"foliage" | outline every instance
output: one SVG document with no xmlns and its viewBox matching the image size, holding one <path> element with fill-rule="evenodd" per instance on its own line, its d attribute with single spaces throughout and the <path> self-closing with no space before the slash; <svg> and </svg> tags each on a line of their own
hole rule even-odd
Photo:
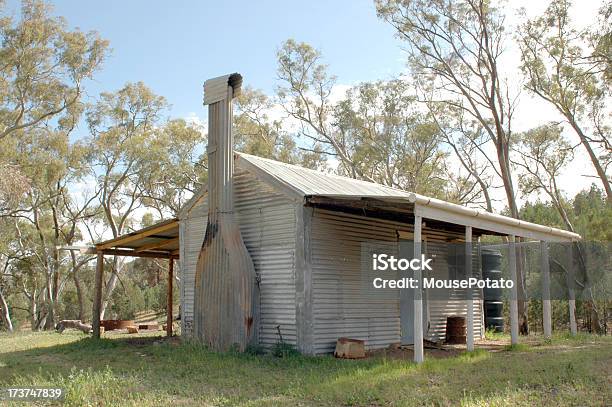
<svg viewBox="0 0 612 407">
<path fill-rule="evenodd" d="M 321 152 L 316 150 L 306 151 L 298 148 L 295 138 L 285 129 L 281 120 L 275 120 L 270 117 L 274 112 L 274 105 L 270 98 L 261 91 L 247 87 L 242 90 L 240 95 L 236 100 L 236 108 L 237 112 L 234 116 L 235 147 L 238 151 L 262 157 L 293 164 L 299 164 L 308 168 L 319 168 L 324 162 Z"/>
<path fill-rule="evenodd" d="M 583 39 L 587 33 L 580 32 L 571 24 L 570 0 L 553 0 L 542 16 L 526 21 L 520 32 L 520 41 L 522 60 L 522 69 L 527 79 L 526 86 L 528 90 L 556 108 L 561 115 L 565 118 L 587 153 L 605 191 L 609 202 L 612 203 L 612 189 L 607 171 L 612 159 L 610 139 L 611 133 L 609 122 L 609 87 L 606 83 L 606 60 L 601 58 L 592 58 L 593 55 L 601 55 L 601 50 L 607 47 L 606 43 L 609 33 L 596 30 L 590 33 L 591 45 L 595 44 L 595 49 L 589 48 Z M 602 8 L 602 13 L 609 13 L 610 6 Z M 602 30 L 609 30 L 608 26 Z"/>
<path fill-rule="evenodd" d="M 431 112 L 438 115 L 437 123 L 455 128 L 469 124 L 473 133 L 483 132 L 487 141 L 495 149 L 495 154 L 484 154 L 503 185 L 509 210 L 512 217 L 518 217 L 518 209 L 510 159 L 509 147 L 512 142 L 512 118 L 516 104 L 516 94 L 508 84 L 500 62 L 504 52 L 503 44 L 508 35 L 505 29 L 505 17 L 502 9 L 485 0 L 453 0 L 432 1 L 375 0 L 377 15 L 393 27 L 397 37 L 406 44 L 410 71 L 423 100 Z M 462 160 L 462 164 L 472 177 L 479 178 L 478 169 L 469 162 Z M 480 188 L 488 188 L 486 184 L 476 179 Z M 485 146 L 476 144 L 478 148 L 483 150 Z"/>
<path fill-rule="evenodd" d="M 301 355 L 292 344 L 287 343 L 283 341 L 278 341 L 272 348 L 270 352 L 273 356 L 280 358 L 284 358 Z"/>
<path fill-rule="evenodd" d="M 386 82 L 381 81 L 360 84 L 348 90 L 345 98 L 334 106 L 333 123 L 351 148 L 353 162 L 359 163 L 363 171 L 374 181 L 386 185 L 431 196 L 439 194 L 446 186 L 444 170 L 446 154 L 440 149 L 440 139 L 437 127 L 427 115 L 419 112 L 415 98 L 409 94 L 410 88 L 404 81 L 393 80 Z"/>
<path fill-rule="evenodd" d="M 67 30 L 65 20 L 51 16 L 49 4 L 36 0 L 22 1 L 21 19 L 17 21 L 6 14 L 0 18 L 0 100 L 0 141 L 11 134 L 20 133 L 38 126 L 51 119 L 63 120 L 63 115 L 70 116 L 80 100 L 83 90 L 83 81 L 90 78 L 100 67 L 107 54 L 108 42 L 102 39 L 94 32 L 87 33 Z M 0 2 L 0 13 L 5 14 L 6 6 L 5 2 Z"/>
<path fill-rule="evenodd" d="M 336 78 L 328 72 L 328 67 L 321 62 L 322 54 L 307 43 L 300 43 L 290 39 L 284 42 L 278 53 L 278 73 L 282 83 L 277 90 L 279 102 L 287 114 L 298 121 L 299 134 L 311 142 L 308 151 L 333 157 L 338 161 L 337 172 L 348 177 L 357 178 L 419 193 L 445 198 L 452 186 L 446 180 L 446 154 L 440 147 L 440 136 L 437 126 L 430 116 L 421 112 L 408 84 L 402 80 L 378 81 L 359 84 L 349 89 L 337 101 L 332 93 Z"/>
<path fill-rule="evenodd" d="M 602 190 L 593 184 L 590 188 L 580 192 L 571 200 L 566 203 L 569 209 L 568 214 L 572 223 L 575 227 L 576 233 L 580 233 L 585 241 L 609 242 L 612 241 L 612 209 L 607 205 L 605 194 Z M 549 203 L 540 202 L 534 203 L 527 202 L 521 209 L 521 215 L 526 221 L 558 227 L 563 227 L 563 221 L 555 207 Z"/>
</svg>

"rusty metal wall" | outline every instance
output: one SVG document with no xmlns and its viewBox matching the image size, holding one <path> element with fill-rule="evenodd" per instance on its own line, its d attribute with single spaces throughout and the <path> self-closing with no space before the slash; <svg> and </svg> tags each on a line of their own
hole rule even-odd
<svg viewBox="0 0 612 407">
<path fill-rule="evenodd" d="M 277 325 L 280 330 L 284 341 L 296 345 L 295 266 L 296 223 L 295 203 L 243 170 L 236 168 L 234 179 L 235 200 L 234 205 L 243 240 L 253 260 L 256 271 L 261 276 L 260 291 L 260 320 L 259 341 L 265 348 L 274 345 L 279 339 Z M 192 208 L 188 216 L 181 220 L 181 254 L 181 307 L 183 311 L 183 335 L 189 338 L 192 334 L 195 270 L 206 227 L 207 215 L 206 198 Z"/>
<path fill-rule="evenodd" d="M 312 295 L 313 353 L 319 354 L 333 352 L 337 339 L 344 336 L 364 340 L 368 349 L 381 348 L 400 341 L 399 292 L 397 299 L 385 299 L 363 296 L 361 279 L 361 243 L 368 241 L 397 241 L 397 230 L 412 232 L 412 224 L 383 220 L 315 208 L 311 224 L 310 243 L 310 257 L 312 273 Z M 446 317 L 452 315 L 465 315 L 467 307 L 465 301 L 451 300 L 445 301 L 428 301 L 428 308 L 426 312 L 430 326 L 425 338 L 442 340 L 444 336 Z M 444 244 L 448 239 L 464 237 L 459 233 L 432 230 L 425 227 L 423 231 L 428 254 L 437 254 L 431 277 L 445 278 L 449 275 Z M 476 326 L 474 331 L 477 337 L 482 334 L 482 307 L 478 302 L 474 308 Z"/>
</svg>

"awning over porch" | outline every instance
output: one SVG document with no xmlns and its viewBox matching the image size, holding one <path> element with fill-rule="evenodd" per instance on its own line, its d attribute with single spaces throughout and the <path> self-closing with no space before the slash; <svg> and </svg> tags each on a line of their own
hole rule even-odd
<svg viewBox="0 0 612 407">
<path fill-rule="evenodd" d="M 179 224 L 178 219 L 173 218 L 130 233 L 125 234 L 115 238 L 98 243 L 92 247 L 88 247 L 85 252 L 93 254 L 97 254 L 94 297 L 93 306 L 93 333 L 94 337 L 100 338 L 100 313 L 102 301 L 102 291 L 104 283 L 104 255 L 168 259 L 167 317 L 166 330 L 168 336 L 172 336 L 173 332 L 172 326 L 173 322 L 172 316 L 174 267 L 174 260 L 180 257 Z"/>
<path fill-rule="evenodd" d="M 101 252 L 105 255 L 160 258 L 178 258 L 180 253 L 179 248 L 179 224 L 178 219 L 173 218 L 130 233 L 125 234 L 113 239 L 108 240 L 98 243 L 90 250 L 97 253 Z"/>
</svg>

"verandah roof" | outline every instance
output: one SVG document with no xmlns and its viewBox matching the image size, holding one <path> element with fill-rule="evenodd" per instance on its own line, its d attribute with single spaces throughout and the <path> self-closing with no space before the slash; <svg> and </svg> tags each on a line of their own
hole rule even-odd
<svg viewBox="0 0 612 407">
<path fill-rule="evenodd" d="M 104 241 L 97 244 L 90 250 L 93 252 L 101 252 L 108 255 L 130 256 L 135 257 L 172 258 L 179 258 L 179 226 L 178 219 L 174 218 L 168 220 L 162 221 L 151 226 L 132 232 L 122 235 L 116 238 Z"/>
</svg>

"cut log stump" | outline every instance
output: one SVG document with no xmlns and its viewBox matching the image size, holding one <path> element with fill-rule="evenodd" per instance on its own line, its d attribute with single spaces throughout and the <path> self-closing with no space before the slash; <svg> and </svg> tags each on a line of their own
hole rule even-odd
<svg viewBox="0 0 612 407">
<path fill-rule="evenodd" d="M 339 358 L 354 359 L 365 358 L 365 346 L 363 340 L 353 339 L 343 337 L 337 340 L 336 348 L 334 354 L 335 357 Z"/>
<path fill-rule="evenodd" d="M 136 334 L 140 331 L 139 330 L 137 326 L 129 326 L 125 329 L 127 329 L 128 334 Z"/>
</svg>

